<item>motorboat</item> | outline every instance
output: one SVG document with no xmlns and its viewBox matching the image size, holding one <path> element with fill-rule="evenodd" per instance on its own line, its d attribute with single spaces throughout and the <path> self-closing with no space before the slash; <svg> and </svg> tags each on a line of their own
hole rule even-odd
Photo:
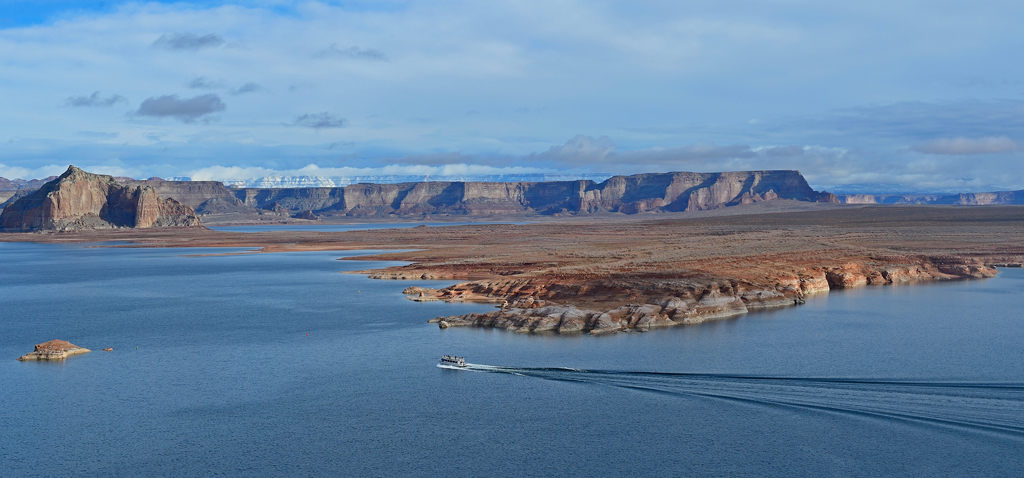
<svg viewBox="0 0 1024 478">
<path fill-rule="evenodd" d="M 465 368 L 467 365 L 464 357 L 458 357 L 447 355 L 443 355 L 440 360 L 439 365 L 445 366 Z"/>
</svg>

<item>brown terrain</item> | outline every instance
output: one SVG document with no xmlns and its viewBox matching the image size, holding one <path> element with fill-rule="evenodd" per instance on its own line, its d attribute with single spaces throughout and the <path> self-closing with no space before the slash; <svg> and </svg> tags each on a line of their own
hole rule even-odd
<svg viewBox="0 0 1024 478">
<path fill-rule="evenodd" d="M 200 220 L 191 207 L 170 198 L 160 198 L 155 188 L 143 185 L 135 186 L 122 184 L 110 176 L 91 174 L 71 165 L 66 172 L 32 192 L 17 199 L 5 207 L 0 215 L 0 231 L 72 231 L 107 228 L 194 227 L 203 226 Z"/>
<path fill-rule="evenodd" d="M 72 355 L 90 352 L 89 349 L 83 348 L 62 340 L 53 340 L 35 345 L 34 351 L 18 358 L 18 360 L 24 361 L 35 360 L 62 360 Z"/>
<path fill-rule="evenodd" d="M 411 264 L 386 269 L 358 271 L 377 279 L 445 279 L 459 282 L 441 290 L 409 288 L 405 291 L 411 300 L 489 301 L 497 305 L 495 312 L 434 319 L 443 326 L 485 326 L 521 332 L 598 333 L 648 330 L 653 327 L 685 325 L 771 307 L 791 306 L 832 289 L 926 281 L 992 277 L 999 266 L 1020 267 L 1024 259 L 1024 206 L 851 206 L 800 201 L 771 200 L 706 211 L 627 215 L 607 213 L 555 218 L 523 225 L 499 224 L 340 232 L 290 232 L 234 233 L 197 229 L 102 230 L 54 234 L 0 234 L 0 240 L 69 243 L 122 241 L 125 247 L 236 246 L 258 247 L 263 251 L 382 249 L 403 251 L 353 258 L 357 260 L 401 260 Z"/>
</svg>

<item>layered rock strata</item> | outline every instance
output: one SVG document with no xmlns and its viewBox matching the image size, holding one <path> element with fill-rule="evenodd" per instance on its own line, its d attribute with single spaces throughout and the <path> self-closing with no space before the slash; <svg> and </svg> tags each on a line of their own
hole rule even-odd
<svg viewBox="0 0 1024 478">
<path fill-rule="evenodd" d="M 749 171 L 751 172 L 691 173 L 684 172 L 617 176 L 598 184 L 590 180 L 572 181 L 490 183 L 474 182 L 433 182 L 390 184 L 360 184 L 339 188 L 247 189 L 238 191 L 238 198 L 252 208 L 299 212 L 308 210 L 319 216 L 369 216 L 449 214 L 458 215 L 502 215 L 533 212 L 543 214 L 585 214 L 599 212 L 639 213 L 651 211 L 694 211 L 778 199 L 809 201 L 839 202 L 832 194 L 815 192 L 797 171 Z"/>
<path fill-rule="evenodd" d="M 601 212 L 632 214 L 646 212 L 703 210 L 778 199 L 806 201 L 839 202 L 833 194 L 815 192 L 798 171 L 750 171 L 746 172 L 703 173 L 680 172 L 613 177 L 599 184 L 590 180 L 539 182 L 430 182 L 387 184 L 358 184 L 342 187 L 228 189 L 218 182 L 128 181 L 132 185 L 148 185 L 157 189 L 158 193 L 191 206 L 200 214 L 241 214 L 245 215 L 276 214 L 285 217 L 372 217 L 448 215 L 587 214 Z"/>
<path fill-rule="evenodd" d="M 1008 191 L 973 193 L 947 194 L 849 194 L 837 195 L 837 201 L 846 204 L 892 204 L 905 205 L 909 204 L 920 205 L 928 204 L 941 205 L 1024 205 L 1024 190 L 1020 191 Z"/>
<path fill-rule="evenodd" d="M 189 227 L 201 227 L 202 223 L 192 208 L 173 199 L 159 197 L 156 189 L 148 186 L 136 186 L 121 184 L 111 176 L 92 174 L 70 165 L 66 172 L 34 192 L 19 199 L 6 207 L 0 215 L 0 229 L 7 232 L 30 231 L 69 231 L 116 228 Z"/>
<path fill-rule="evenodd" d="M 819 267 L 793 274 L 782 274 L 759 281 L 731 279 L 704 280 L 698 279 L 670 279 L 647 281 L 606 279 L 576 283 L 536 279 L 488 280 L 463 283 L 439 290 L 412 287 L 404 291 L 411 300 L 480 301 L 501 303 L 501 311 L 434 318 L 431 323 L 443 321 L 449 326 L 494 327 L 522 333 L 544 332 L 597 334 L 630 331 L 646 331 L 652 328 L 695 324 L 710 320 L 732 317 L 754 310 L 802 304 L 807 296 L 836 289 L 935 280 L 993 277 L 998 271 L 980 263 L 959 258 L 921 257 L 911 261 L 903 256 L 896 261 L 876 260 L 871 263 L 850 263 L 832 267 Z"/>
<path fill-rule="evenodd" d="M 71 355 L 80 354 L 90 352 L 90 350 L 70 343 L 62 340 L 53 340 L 35 345 L 34 351 L 18 358 L 21 361 L 39 360 L 43 361 L 50 360 L 62 360 Z"/>
</svg>

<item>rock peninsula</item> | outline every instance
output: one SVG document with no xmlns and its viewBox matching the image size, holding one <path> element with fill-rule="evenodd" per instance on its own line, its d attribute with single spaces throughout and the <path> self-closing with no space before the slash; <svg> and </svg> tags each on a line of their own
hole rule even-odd
<svg viewBox="0 0 1024 478">
<path fill-rule="evenodd" d="M 192 208 L 173 199 L 159 197 L 156 189 L 148 186 L 135 186 L 122 184 L 110 176 L 89 173 L 71 165 L 66 172 L 33 192 L 18 199 L 6 207 L 0 215 L 0 230 L 8 232 L 55 231 L 76 231 L 96 229 L 174 227 L 201 227 L 202 223 Z"/>
<path fill-rule="evenodd" d="M 68 356 L 90 352 L 90 350 L 70 343 L 62 340 L 53 340 L 42 343 L 36 345 L 33 352 L 29 353 L 18 358 L 18 360 L 23 361 L 38 360 L 42 361 L 53 360 L 62 360 L 67 358 Z"/>
<path fill-rule="evenodd" d="M 888 285 L 925 281 L 995 277 L 997 270 L 980 262 L 962 258 L 904 257 L 875 257 L 864 261 L 854 261 L 838 266 L 821 266 L 744 278 L 674 278 L 669 275 L 641 280 L 626 277 L 593 279 L 565 278 L 558 280 L 485 280 L 462 283 L 442 289 L 408 288 L 404 291 L 411 300 L 477 301 L 501 303 L 501 311 L 435 318 L 432 323 L 445 322 L 447 326 L 470 326 L 499 328 L 522 333 L 543 332 L 600 334 L 628 331 L 647 331 L 651 328 L 698 324 L 705 321 L 738 316 L 755 310 L 803 304 L 807 297 L 832 290 L 871 285 Z M 577 307 L 582 302 L 587 308 Z"/>
</svg>

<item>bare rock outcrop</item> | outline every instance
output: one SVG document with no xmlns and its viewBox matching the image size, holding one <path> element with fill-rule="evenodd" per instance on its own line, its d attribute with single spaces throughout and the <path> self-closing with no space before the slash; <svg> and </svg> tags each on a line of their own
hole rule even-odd
<svg viewBox="0 0 1024 478">
<path fill-rule="evenodd" d="M 71 355 L 80 354 L 90 352 L 90 350 L 70 343 L 62 340 L 53 340 L 35 345 L 34 351 L 18 358 L 19 361 L 42 360 L 62 360 Z"/>
<path fill-rule="evenodd" d="M 432 300 L 500 303 L 502 310 L 432 319 L 433 324 L 443 321 L 450 327 L 461 326 L 493 327 L 521 333 L 553 332 L 598 334 L 631 331 L 646 331 L 652 328 L 693 324 L 745 314 L 749 311 L 803 304 L 806 297 L 835 289 L 924 281 L 993 277 L 998 271 L 981 263 L 957 257 L 901 257 L 875 257 L 868 261 L 813 268 L 794 274 L 783 273 L 757 281 L 733 279 L 683 279 L 644 281 L 611 278 L 577 283 L 540 279 L 509 279 L 466 282 L 438 290 L 412 287 L 404 291 L 411 300 L 422 301 Z"/>
<path fill-rule="evenodd" d="M 202 223 L 192 208 L 173 199 L 159 197 L 156 188 L 121 184 L 111 176 L 88 173 L 71 165 L 66 172 L 34 192 L 19 199 L 6 207 L 0 215 L 0 229 L 8 232 L 27 231 L 71 231 L 92 229 L 170 227 L 201 227 Z"/>
<path fill-rule="evenodd" d="M 441 214 L 453 215 L 568 214 L 576 215 L 606 212 L 629 214 L 648 212 L 701 210 L 780 199 L 816 202 L 839 202 L 833 194 L 815 192 L 798 171 L 744 171 L 740 172 L 706 173 L 677 172 L 616 176 L 599 184 L 589 180 L 538 182 L 430 182 L 387 184 L 355 184 L 343 188 L 237 189 L 235 195 L 245 206 L 260 210 L 300 213 L 307 210 L 318 216 L 378 217 Z"/>
</svg>

